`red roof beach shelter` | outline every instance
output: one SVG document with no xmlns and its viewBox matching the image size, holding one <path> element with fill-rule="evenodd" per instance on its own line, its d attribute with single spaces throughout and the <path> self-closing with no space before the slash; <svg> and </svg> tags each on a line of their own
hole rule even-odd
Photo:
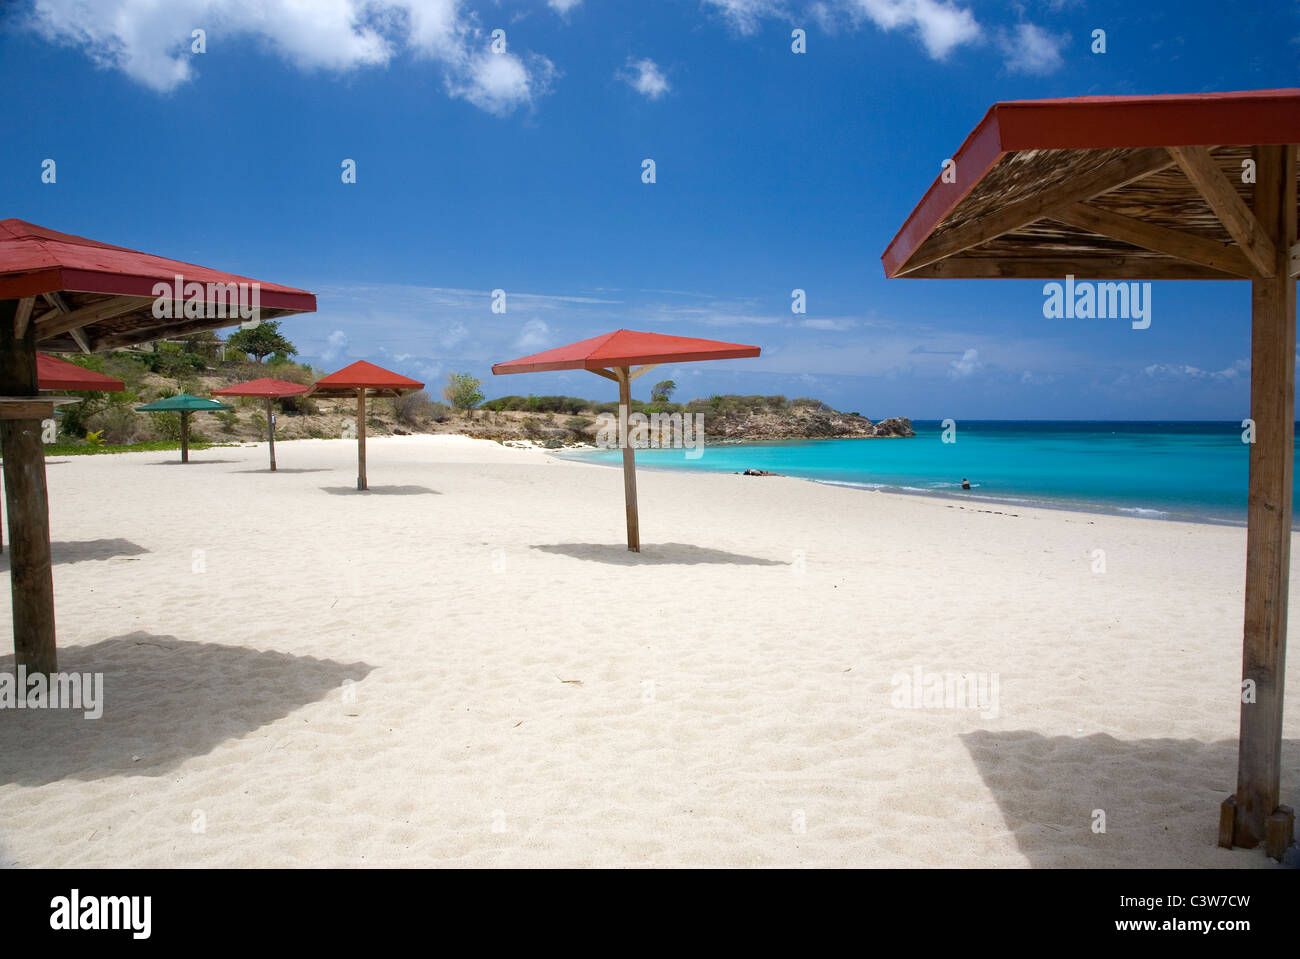
<svg viewBox="0 0 1300 959">
<path fill-rule="evenodd" d="M 58 393 L 68 391 L 85 391 L 118 392 L 125 390 L 125 384 L 119 380 L 40 352 L 36 358 L 37 366 L 38 390 L 43 393 Z M 60 396 L 41 397 L 56 406 L 77 401 L 77 398 Z M 3 530 L 0 528 L 0 552 L 3 552 Z M 0 477 L 0 486 L 4 485 Z"/>
<path fill-rule="evenodd" d="M 311 389 L 311 394 L 328 397 L 349 397 L 355 395 L 357 400 L 356 429 L 358 448 L 358 470 L 357 489 L 363 491 L 368 489 L 366 470 L 366 395 L 381 397 L 395 397 L 411 390 L 423 389 L 424 384 L 365 361 L 357 361 L 338 371 L 321 378 Z"/>
<path fill-rule="evenodd" d="M 53 400 L 39 396 L 38 350 L 98 352 L 265 318 L 315 311 L 314 294 L 55 231 L 19 220 L 0 220 L 0 442 L 3 448 L 6 501 L 9 514 L 15 660 L 31 674 L 57 672 L 57 658 L 46 477 L 40 423 L 53 413 Z"/>
<path fill-rule="evenodd" d="M 493 366 L 492 371 L 495 375 L 545 371 L 583 369 L 619 383 L 620 401 L 619 434 L 622 447 L 628 551 L 640 552 L 640 545 L 635 472 L 634 451 L 629 441 L 627 425 L 631 401 L 630 382 L 661 364 L 760 356 L 760 347 L 726 342 L 620 329 L 603 335 Z"/>
<path fill-rule="evenodd" d="M 40 352 L 36 358 L 37 367 L 38 389 L 43 392 L 48 391 L 83 391 L 120 392 L 125 389 L 125 383 L 115 378 Z"/>
<path fill-rule="evenodd" d="M 276 399 L 303 394 L 311 391 L 311 386 L 291 383 L 286 381 L 268 377 L 213 390 L 213 395 L 228 396 L 259 397 L 265 400 L 270 466 L 270 471 L 276 471 L 274 426 L 275 422 L 273 403 Z"/>
<path fill-rule="evenodd" d="M 1276 859 L 1293 840 L 1294 812 L 1279 800 L 1292 506 L 1297 275 L 1300 271 L 1300 248 L 1297 244 L 1297 146 L 1300 142 L 1300 89 L 1162 96 L 1085 97 L 995 104 L 954 155 L 950 168 L 933 183 L 881 257 L 887 277 L 1099 279 L 1105 296 L 1117 298 L 1124 281 L 1161 279 L 1242 280 L 1251 283 L 1251 415 L 1256 437 L 1250 448 L 1242 697 L 1236 793 L 1221 804 L 1219 845 L 1265 848 Z"/>
</svg>

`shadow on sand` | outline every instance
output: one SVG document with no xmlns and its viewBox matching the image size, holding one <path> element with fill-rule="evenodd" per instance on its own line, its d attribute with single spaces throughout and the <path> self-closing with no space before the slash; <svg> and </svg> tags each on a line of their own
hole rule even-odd
<svg viewBox="0 0 1300 959">
<path fill-rule="evenodd" d="M 640 554 L 629 551 L 625 544 L 569 544 L 533 545 L 532 549 L 568 556 L 582 560 L 622 566 L 718 564 L 766 566 L 786 566 L 790 563 L 687 544 L 677 543 L 643 544 Z"/>
<path fill-rule="evenodd" d="M 1036 867 L 1182 867 L 1216 848 L 1220 802 L 1236 788 L 1237 741 L 1204 742 L 1182 739 L 1121 740 L 1101 733 L 1084 737 L 1046 736 L 1030 731 L 978 731 L 960 736 L 997 803 L 1020 851 Z M 1293 770 L 1300 766 L 1300 740 L 1282 741 L 1283 798 L 1297 786 Z M 1223 865 L 1268 865 L 1260 850 L 1248 862 L 1240 853 L 1223 852 Z M 1106 833 L 1093 833 L 1094 810 L 1105 811 Z"/>
<path fill-rule="evenodd" d="M 121 557 L 139 556 L 150 551 L 121 537 L 88 541 L 51 542 L 51 556 L 53 564 L 70 564 L 87 561 L 106 560 Z M 10 560 L 7 545 L 6 550 L 0 557 L 0 569 L 10 569 Z"/>
<path fill-rule="evenodd" d="M 246 462 L 242 460 L 194 458 L 193 455 L 188 462 L 183 462 L 179 459 L 172 460 L 156 461 L 146 464 L 153 466 L 194 466 L 239 463 Z"/>
<path fill-rule="evenodd" d="M 205 755 L 226 741 L 242 737 L 338 690 L 345 680 L 361 681 L 374 667 L 362 662 L 347 663 L 136 632 L 86 646 L 69 646 L 59 651 L 59 672 L 103 673 L 103 713 L 99 719 L 86 719 L 82 711 L 63 709 L 5 710 L 0 726 L 0 782 L 36 786 L 67 779 L 90 780 L 112 775 L 163 776 L 189 758 Z M 14 656 L 0 657 L 0 672 L 14 673 Z"/>
<path fill-rule="evenodd" d="M 267 468 L 232 471 L 237 474 L 271 474 L 275 473 L 288 474 L 293 474 L 331 471 L 327 468 L 302 468 L 280 467 L 274 471 L 271 470 Z"/>
<path fill-rule="evenodd" d="M 441 495 L 438 491 L 420 485 L 392 485 L 390 486 L 371 486 L 365 491 L 358 490 L 354 487 L 321 487 L 323 491 L 332 495 L 421 495 L 426 494 Z"/>
</svg>

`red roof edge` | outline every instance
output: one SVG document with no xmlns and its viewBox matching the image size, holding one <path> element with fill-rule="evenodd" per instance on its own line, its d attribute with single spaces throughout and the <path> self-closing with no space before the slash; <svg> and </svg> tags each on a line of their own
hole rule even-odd
<svg viewBox="0 0 1300 959">
<path fill-rule="evenodd" d="M 148 297 L 155 297 L 154 288 L 160 281 L 154 277 L 60 268 L 0 277 L 0 299 L 18 299 L 43 293 L 65 291 Z M 259 284 L 258 298 L 261 307 L 299 312 L 315 312 L 317 299 L 314 294 L 304 291 L 271 290 Z M 230 282 L 241 282 L 232 273 Z"/>
<path fill-rule="evenodd" d="M 491 372 L 496 375 L 577 369 L 596 370 L 622 366 L 632 366 L 646 364 L 660 365 L 677 362 L 689 362 L 741 358 L 751 358 L 760 356 L 760 347 L 745 347 L 740 349 L 722 350 L 705 354 L 684 352 L 675 354 L 633 355 L 602 358 L 598 360 L 560 361 L 525 364 L 507 362 L 494 365 Z"/>
<path fill-rule="evenodd" d="M 999 113 L 1000 104 L 994 104 L 951 158 L 954 162 L 955 181 L 951 183 L 943 182 L 943 169 L 881 255 L 887 278 L 893 278 L 911 255 L 929 235 L 937 224 L 969 194 L 1001 157 L 1003 153 Z"/>
<path fill-rule="evenodd" d="M 1135 149 L 1174 146 L 1258 145 L 1300 143 L 1300 88 L 1194 94 L 1083 97 L 994 103 L 954 156 L 957 182 L 946 185 L 937 177 L 880 257 L 887 278 L 894 278 L 949 212 L 970 193 L 1003 153 L 1028 149 Z"/>
<path fill-rule="evenodd" d="M 312 389 L 420 389 L 424 387 L 423 383 L 401 375 L 366 361 L 356 361 L 348 366 L 323 377 L 315 383 Z"/>
<path fill-rule="evenodd" d="M 123 381 L 95 371 L 86 369 L 77 365 L 42 352 L 37 352 L 37 365 L 38 391 L 58 390 L 115 392 L 124 391 L 126 387 Z"/>
<path fill-rule="evenodd" d="M 277 398 L 305 394 L 313 388 L 309 385 L 296 384 L 268 377 L 211 390 L 213 395 Z"/>
</svg>

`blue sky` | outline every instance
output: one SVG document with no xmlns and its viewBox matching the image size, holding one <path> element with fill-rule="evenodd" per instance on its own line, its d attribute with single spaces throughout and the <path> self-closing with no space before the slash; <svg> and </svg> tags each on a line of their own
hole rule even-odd
<svg viewBox="0 0 1300 959">
<path fill-rule="evenodd" d="M 1248 406 L 1249 285 L 1173 282 L 1154 284 L 1151 328 L 1137 332 L 1124 320 L 1044 320 L 1041 281 L 885 281 L 878 257 L 947 158 L 994 101 L 1042 97 L 1297 87 L 1300 2 L 983 2 L 979 0 L 323 0 L 312 6 L 283 0 L 21 0 L 0 17 L 0 80 L 11 95 L 0 164 L 0 215 L 316 291 L 320 311 L 284 323 L 305 360 L 329 371 L 362 357 L 438 385 L 451 369 L 475 373 L 489 395 L 565 393 L 605 398 L 608 384 L 582 372 L 491 377 L 490 364 L 622 327 L 760 344 L 762 358 L 664 368 L 686 398 L 720 392 L 806 394 L 875 418 L 1242 418 Z M 1107 53 L 1090 52 L 1092 29 L 1106 29 Z M 807 314 L 791 313 L 791 290 L 806 290 Z M 807 31 L 807 53 L 791 52 L 793 28 Z M 356 160 L 357 183 L 341 183 L 342 160 Z M 506 314 L 491 312 L 491 290 L 506 290 Z M 57 161 L 57 182 L 41 183 L 43 159 Z M 206 30 L 206 53 L 191 53 L 193 29 Z M 655 160 L 657 182 L 642 183 L 643 159 Z M 490 50 L 493 30 L 505 30 L 505 53 Z"/>
</svg>

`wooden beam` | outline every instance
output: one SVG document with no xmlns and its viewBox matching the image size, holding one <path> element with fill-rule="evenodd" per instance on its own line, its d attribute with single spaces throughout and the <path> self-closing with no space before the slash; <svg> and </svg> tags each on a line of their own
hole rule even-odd
<svg viewBox="0 0 1300 959">
<path fill-rule="evenodd" d="M 181 424 L 181 463 L 189 463 L 189 419 L 190 411 L 186 410 L 180 410 Z"/>
<path fill-rule="evenodd" d="M 362 491 L 368 490 L 368 482 L 366 468 L 366 389 L 362 388 L 357 391 L 357 415 L 356 427 L 358 446 L 358 469 L 357 490 Z"/>
<path fill-rule="evenodd" d="M 71 309 L 63 298 L 60 292 L 53 291 L 41 294 L 50 306 L 61 313 L 70 313 Z"/>
<path fill-rule="evenodd" d="M 269 452 L 270 462 L 270 471 L 277 471 L 275 454 L 274 417 L 274 400 L 269 395 L 266 399 L 266 406 Z"/>
<path fill-rule="evenodd" d="M 68 331 L 69 334 L 76 343 L 83 353 L 88 354 L 94 352 L 91 347 L 89 341 L 84 332 L 80 329 L 73 329 Z"/>
<path fill-rule="evenodd" d="M 630 372 L 629 367 L 620 367 L 615 370 L 619 384 L 620 402 L 619 426 L 621 434 L 627 539 L 627 550 L 640 553 L 639 524 L 635 470 L 635 457 L 629 436 L 628 423 L 631 411 Z"/>
<path fill-rule="evenodd" d="M 7 397 L 0 397 L 0 419 L 15 420 L 22 420 L 45 419 L 54 415 L 55 405 L 50 398 L 42 396 L 18 397 Z"/>
<path fill-rule="evenodd" d="M 1290 248 L 1288 276 L 1293 279 L 1300 277 L 1300 241 Z"/>
<path fill-rule="evenodd" d="M 15 664 L 31 673 L 53 674 L 57 669 L 57 658 L 49 527 L 49 516 L 41 417 L 38 413 L 29 419 L 0 419 L 0 449 L 3 453 L 4 489 L 9 526 L 10 573 Z M 0 300 L 0 394 L 37 401 L 36 340 L 34 326 L 28 324 L 21 339 L 14 335 L 18 300 Z"/>
<path fill-rule="evenodd" d="M 27 297 L 18 301 L 14 322 L 14 338 L 20 340 L 24 338 L 29 320 L 32 314 L 35 302 L 35 297 Z"/>
<path fill-rule="evenodd" d="M 175 318 L 158 320 L 146 326 L 137 326 L 127 331 L 102 336 L 96 340 L 96 348 L 101 351 L 119 348 L 209 330 L 235 325 L 239 322 L 238 318 L 199 318 L 179 323 Z M 263 308 L 261 313 L 263 321 L 285 315 L 279 312 L 270 312 L 267 308 Z"/>
<path fill-rule="evenodd" d="M 1074 203 L 1053 210 L 1048 218 L 1143 248 L 1246 278 L 1252 278 L 1255 274 L 1254 266 L 1239 249 L 1210 239 L 1159 226 L 1082 203 Z"/>
<path fill-rule="evenodd" d="M 1268 854 L 1280 858 L 1291 839 L 1293 816 L 1279 802 L 1292 511 L 1296 326 L 1296 281 L 1287 275 L 1286 260 L 1297 237 L 1296 146 L 1262 146 L 1257 148 L 1257 180 L 1254 190 L 1254 213 L 1274 252 L 1272 276 L 1252 282 L 1251 416 L 1255 424 L 1255 441 L 1250 448 L 1247 548 L 1243 653 L 1243 694 L 1241 698 L 1237 791 L 1221 809 L 1222 820 L 1232 815 L 1232 844 L 1251 848 L 1266 842 Z"/>
<path fill-rule="evenodd" d="M 633 380 L 657 368 L 660 364 L 649 364 L 640 367 L 630 373 L 629 380 Z"/>
<path fill-rule="evenodd" d="M 1028 225 L 1041 218 L 1054 208 L 1085 201 L 1129 184 L 1174 165 L 1174 160 L 1166 151 L 1157 148 L 1137 150 L 1107 162 L 1091 173 L 1079 178 L 1065 178 L 1055 185 L 1022 200 L 999 207 L 990 213 L 946 232 L 922 245 L 899 271 L 898 276 L 910 274 L 919 268 L 946 258 Z"/>
<path fill-rule="evenodd" d="M 36 321 L 38 341 L 57 336 L 96 322 L 117 317 L 131 312 L 149 307 L 153 302 L 152 298 L 133 296 L 117 296 L 73 310 L 60 311 L 51 316 L 47 314 Z"/>
<path fill-rule="evenodd" d="M 902 276 L 902 278 L 964 278 L 975 279 L 996 278 L 1062 280 L 1068 275 L 1087 280 L 1158 280 L 1163 279 L 1240 280 L 1239 276 L 1191 263 L 1143 256 L 1102 255 L 1085 257 L 1044 260 L 1031 257 L 955 256 L 926 266 Z"/>
<path fill-rule="evenodd" d="M 588 369 L 587 371 L 602 377 L 612 380 L 616 382 L 620 382 L 619 377 L 609 370 L 603 369 Z"/>
<path fill-rule="evenodd" d="M 1231 182 L 1215 163 L 1209 151 L 1203 147 L 1168 147 L 1169 152 L 1253 265 L 1257 276 L 1270 279 L 1278 267 L 1276 251 L 1268 233 L 1238 194 Z"/>
</svg>

